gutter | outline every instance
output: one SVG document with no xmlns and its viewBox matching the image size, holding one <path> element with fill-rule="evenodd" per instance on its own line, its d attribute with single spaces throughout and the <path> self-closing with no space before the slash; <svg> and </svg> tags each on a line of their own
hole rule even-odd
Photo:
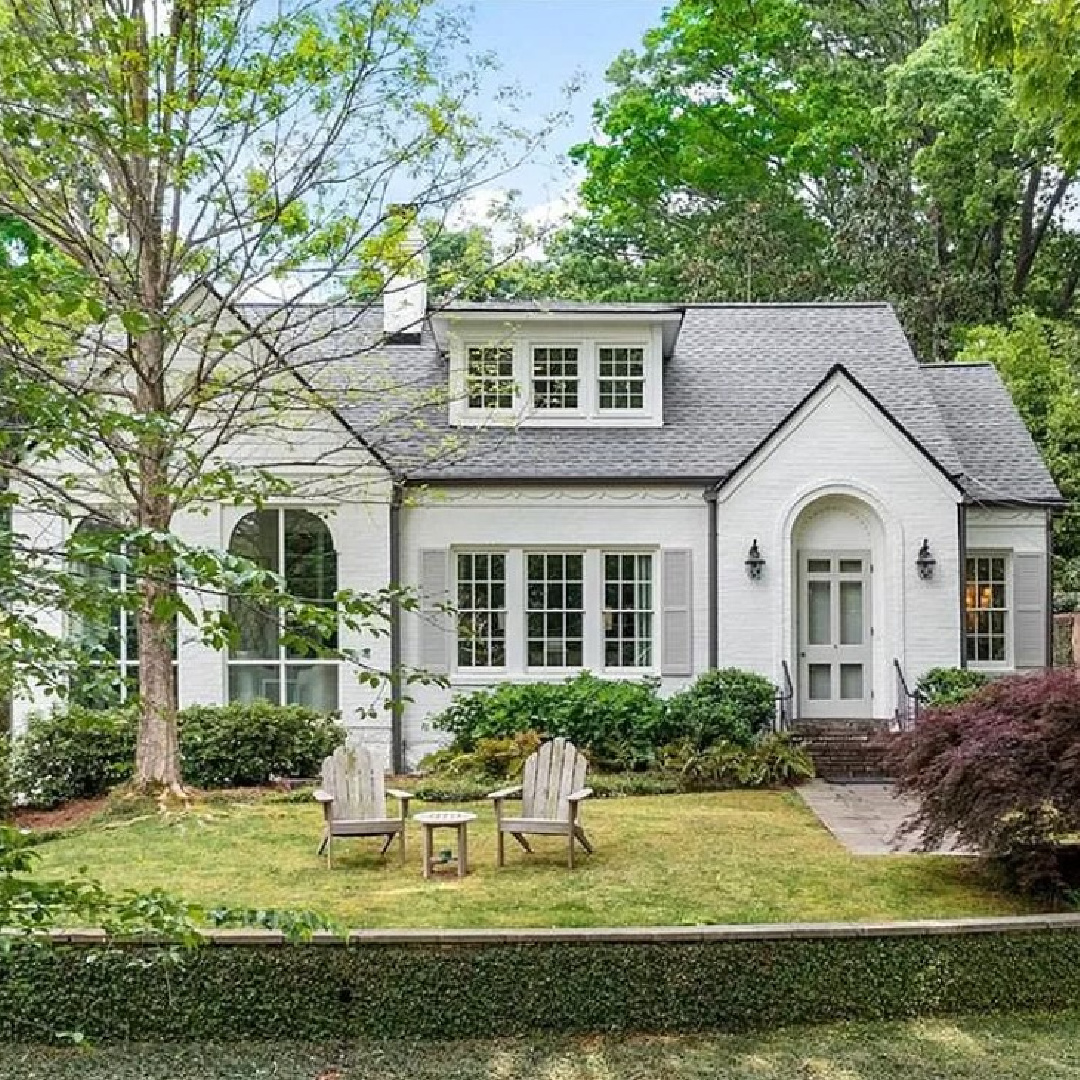
<svg viewBox="0 0 1080 1080">
<path fill-rule="evenodd" d="M 1054 581 L 1053 566 L 1054 548 L 1053 525 L 1053 512 L 1048 509 L 1045 514 L 1046 581 L 1046 628 L 1045 667 L 1054 668 Z"/>
<path fill-rule="evenodd" d="M 401 607 L 397 599 L 392 599 L 390 611 L 390 669 L 391 745 L 391 763 L 394 774 L 401 775 L 405 772 L 405 751 L 403 733 L 403 709 L 404 705 L 401 668 L 402 656 L 401 625 Z M 401 515 L 403 496 L 403 485 L 395 480 L 392 487 L 388 518 L 389 573 L 391 586 L 400 587 L 401 571 Z"/>
<path fill-rule="evenodd" d="M 959 668 L 967 668 L 966 645 L 966 572 L 967 550 L 967 504 L 961 500 L 957 505 L 958 537 L 958 548 L 959 630 Z"/>
<path fill-rule="evenodd" d="M 717 591 L 718 561 L 718 490 L 715 484 L 705 489 L 703 496 L 708 508 L 708 529 L 707 542 L 708 560 L 707 573 L 708 633 L 707 660 L 709 669 L 716 669 L 718 665 L 718 595 Z"/>
</svg>

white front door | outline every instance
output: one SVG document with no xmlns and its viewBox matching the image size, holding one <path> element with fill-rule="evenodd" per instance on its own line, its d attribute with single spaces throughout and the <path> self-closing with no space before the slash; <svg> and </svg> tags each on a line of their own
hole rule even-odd
<svg viewBox="0 0 1080 1080">
<path fill-rule="evenodd" d="M 799 719 L 816 719 L 870 717 L 872 713 L 872 638 L 870 593 L 871 569 L 869 553 L 864 551 L 802 551 L 798 554 L 799 568 L 798 636 L 799 648 Z"/>
</svg>

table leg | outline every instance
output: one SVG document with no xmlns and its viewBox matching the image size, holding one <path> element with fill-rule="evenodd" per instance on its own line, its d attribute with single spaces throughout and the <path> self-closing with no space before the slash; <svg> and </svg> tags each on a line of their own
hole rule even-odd
<svg viewBox="0 0 1080 1080">
<path fill-rule="evenodd" d="M 458 825 L 458 878 L 463 878 L 468 874 L 467 823 L 464 822 Z"/>
<path fill-rule="evenodd" d="M 423 875 L 425 879 L 431 878 L 432 868 L 433 842 L 433 828 L 426 823 L 422 823 L 423 843 Z"/>
</svg>

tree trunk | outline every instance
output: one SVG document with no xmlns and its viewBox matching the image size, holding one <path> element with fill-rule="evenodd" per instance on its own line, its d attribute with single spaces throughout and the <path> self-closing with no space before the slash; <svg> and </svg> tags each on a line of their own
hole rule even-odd
<svg viewBox="0 0 1080 1080">
<path fill-rule="evenodd" d="M 144 790 L 167 790 L 181 795 L 182 788 L 177 729 L 175 671 L 173 663 L 171 621 L 162 619 L 160 612 L 174 586 L 152 574 L 140 577 L 138 614 L 140 719 L 137 743 L 134 783 L 137 788 Z"/>
</svg>

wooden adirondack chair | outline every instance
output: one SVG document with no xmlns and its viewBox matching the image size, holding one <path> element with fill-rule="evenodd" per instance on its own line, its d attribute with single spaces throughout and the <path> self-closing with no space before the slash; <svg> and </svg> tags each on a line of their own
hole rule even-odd
<svg viewBox="0 0 1080 1080">
<path fill-rule="evenodd" d="M 527 853 L 532 850 L 525 838 L 526 834 L 563 835 L 567 837 L 568 867 L 574 867 L 575 839 L 590 855 L 593 849 L 579 820 L 581 802 L 593 793 L 592 789 L 584 786 L 588 761 L 566 738 L 556 738 L 544 744 L 526 760 L 521 785 L 494 792 L 487 796 L 494 802 L 497 830 L 497 866 L 504 866 L 504 835 L 509 832 Z M 503 801 L 520 795 L 522 799 L 522 815 L 518 817 L 504 817 Z"/>
<path fill-rule="evenodd" d="M 405 829 L 411 793 L 392 789 L 384 790 L 384 776 L 381 767 L 373 763 L 371 755 L 367 749 L 355 742 L 349 741 L 324 760 L 321 771 L 322 787 L 314 793 L 315 799 L 323 805 L 325 823 L 324 832 L 317 854 L 325 853 L 329 867 L 331 856 L 331 842 L 334 837 L 386 836 L 381 853 L 385 854 L 396 835 L 401 861 L 405 859 Z M 387 817 L 386 800 L 388 794 L 399 801 L 398 817 Z"/>
</svg>

